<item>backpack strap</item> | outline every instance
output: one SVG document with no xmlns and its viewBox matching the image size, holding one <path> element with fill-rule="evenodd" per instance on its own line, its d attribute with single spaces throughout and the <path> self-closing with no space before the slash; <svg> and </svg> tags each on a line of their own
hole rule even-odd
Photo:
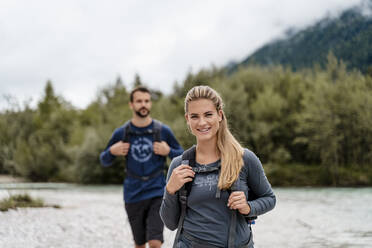
<svg viewBox="0 0 372 248">
<path fill-rule="evenodd" d="M 160 142 L 161 140 L 161 133 L 162 123 L 160 121 L 153 119 L 153 138 L 154 142 Z"/>
<path fill-rule="evenodd" d="M 182 164 L 187 164 L 192 167 L 193 171 L 195 171 L 196 167 L 196 147 L 194 144 L 192 147 L 183 152 L 182 157 Z M 184 189 L 186 191 L 185 193 L 186 197 L 188 196 L 191 190 L 192 184 L 192 182 L 188 182 L 180 189 Z"/>
<path fill-rule="evenodd" d="M 130 141 L 131 128 L 130 125 L 130 120 L 128 120 L 123 126 L 123 137 L 122 141 L 125 143 L 129 143 Z"/>
<path fill-rule="evenodd" d="M 177 244 L 183 225 L 184 219 L 186 215 L 187 202 L 187 198 L 191 190 L 192 182 L 188 182 L 181 187 L 178 193 L 179 195 L 179 200 L 181 207 L 181 213 L 178 224 L 177 232 L 175 236 L 175 240 L 172 248 L 176 248 Z M 182 163 L 180 164 L 187 164 L 193 168 L 195 168 L 196 160 L 196 147 L 195 145 L 183 152 L 182 157 Z"/>
<path fill-rule="evenodd" d="M 137 135 L 137 136 L 141 135 L 145 135 L 152 134 L 153 136 L 153 140 L 159 142 L 161 141 L 161 135 L 162 123 L 159 121 L 154 119 L 153 122 L 153 128 L 144 132 L 136 132 L 131 129 L 130 120 L 129 120 L 123 125 L 124 131 L 122 142 L 129 143 L 130 141 L 130 136 L 133 135 Z"/>
<path fill-rule="evenodd" d="M 231 210 L 231 215 L 229 231 L 228 246 L 228 248 L 233 248 L 235 244 L 236 229 L 238 210 Z M 233 183 L 229 190 L 230 193 L 239 190 L 239 186 L 240 180 L 239 175 L 237 179 L 234 183 Z"/>
</svg>

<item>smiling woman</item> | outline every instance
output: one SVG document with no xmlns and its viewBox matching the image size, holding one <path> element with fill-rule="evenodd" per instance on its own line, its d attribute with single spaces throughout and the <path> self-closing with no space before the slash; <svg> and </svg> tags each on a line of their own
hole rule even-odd
<svg viewBox="0 0 372 248">
<path fill-rule="evenodd" d="M 168 172 L 166 189 L 160 211 L 161 217 L 166 226 L 171 230 L 178 229 L 173 247 L 249 247 L 253 247 L 253 241 L 251 227 L 252 219 L 273 209 L 276 202 L 276 198 L 266 177 L 259 159 L 249 149 L 244 149 L 229 131 L 226 118 L 223 109 L 223 103 L 219 93 L 207 86 L 195 86 L 187 94 L 185 100 L 185 119 L 192 133 L 196 137 L 197 145 L 192 147 L 180 156 L 173 159 Z"/>
</svg>

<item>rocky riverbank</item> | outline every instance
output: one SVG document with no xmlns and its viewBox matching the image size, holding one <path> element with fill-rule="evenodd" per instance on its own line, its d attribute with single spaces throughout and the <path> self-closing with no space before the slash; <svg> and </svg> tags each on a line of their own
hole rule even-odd
<svg viewBox="0 0 372 248">
<path fill-rule="evenodd" d="M 0 184 L 3 183 L 17 183 L 26 182 L 27 180 L 23 178 L 19 177 L 16 177 L 9 175 L 0 174 Z M 1 184 L 0 186 L 1 188 Z"/>
<path fill-rule="evenodd" d="M 33 197 L 42 198 L 46 204 L 55 204 L 60 205 L 61 209 L 49 208 L 29 208 L 0 212 L 0 247 L 13 248 L 87 248 L 129 248 L 133 247 L 132 235 L 125 211 L 122 196 L 122 186 L 83 186 L 56 184 L 53 189 L 47 189 L 37 184 L 29 184 L 29 189 L 15 187 L 11 189 L 0 189 L 0 198 L 14 194 L 26 192 Z M 253 227 L 254 239 L 256 248 L 283 248 L 316 247 L 322 248 L 335 247 L 369 247 L 372 242 L 372 217 L 370 209 L 372 202 L 372 188 L 274 188 L 277 198 L 277 205 L 274 210 L 260 217 Z M 175 233 L 165 228 L 164 234 L 165 238 L 164 248 L 171 248 Z"/>
</svg>

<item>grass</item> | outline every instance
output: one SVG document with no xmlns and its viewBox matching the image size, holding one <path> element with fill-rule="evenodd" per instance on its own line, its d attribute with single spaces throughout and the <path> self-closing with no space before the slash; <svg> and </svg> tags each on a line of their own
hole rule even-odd
<svg viewBox="0 0 372 248">
<path fill-rule="evenodd" d="M 0 211 L 8 211 L 9 209 L 26 208 L 34 208 L 49 207 L 60 208 L 60 206 L 58 205 L 46 205 L 42 199 L 38 198 L 33 198 L 28 194 L 24 193 L 26 194 L 20 194 L 12 195 L 8 197 L 1 200 L 0 203 Z"/>
</svg>

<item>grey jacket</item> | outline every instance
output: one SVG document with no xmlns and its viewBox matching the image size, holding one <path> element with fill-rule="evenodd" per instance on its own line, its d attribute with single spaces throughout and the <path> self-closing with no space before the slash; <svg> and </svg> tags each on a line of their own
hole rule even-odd
<svg viewBox="0 0 372 248">
<path fill-rule="evenodd" d="M 222 190 L 220 199 L 216 199 L 215 194 L 217 188 L 218 176 L 218 171 L 213 174 L 196 174 L 188 200 L 186 216 L 183 225 L 183 232 L 188 235 L 196 238 L 218 247 L 227 247 L 230 218 L 231 212 L 227 206 L 228 192 Z M 247 201 L 252 210 L 247 216 L 256 216 L 261 215 L 273 209 L 276 202 L 276 198 L 266 177 L 261 163 L 255 154 L 249 150 L 245 148 L 243 157 L 244 165 L 240 173 L 240 178 L 238 186 L 238 191 L 243 191 L 248 199 L 249 194 L 255 193 L 256 199 Z M 172 196 L 165 190 L 164 196 L 160 210 L 160 215 L 164 223 L 169 229 L 174 230 L 178 227 L 178 223 L 181 212 L 180 204 L 178 198 L 178 192 Z M 236 227 L 236 248 L 248 243 L 252 239 L 251 228 L 247 223 L 243 215 L 239 214 Z M 179 156 L 172 160 L 167 177 L 168 181 L 173 169 L 180 165 L 183 159 Z M 206 165 L 195 165 L 198 166 L 217 166 L 218 162 Z"/>
</svg>

